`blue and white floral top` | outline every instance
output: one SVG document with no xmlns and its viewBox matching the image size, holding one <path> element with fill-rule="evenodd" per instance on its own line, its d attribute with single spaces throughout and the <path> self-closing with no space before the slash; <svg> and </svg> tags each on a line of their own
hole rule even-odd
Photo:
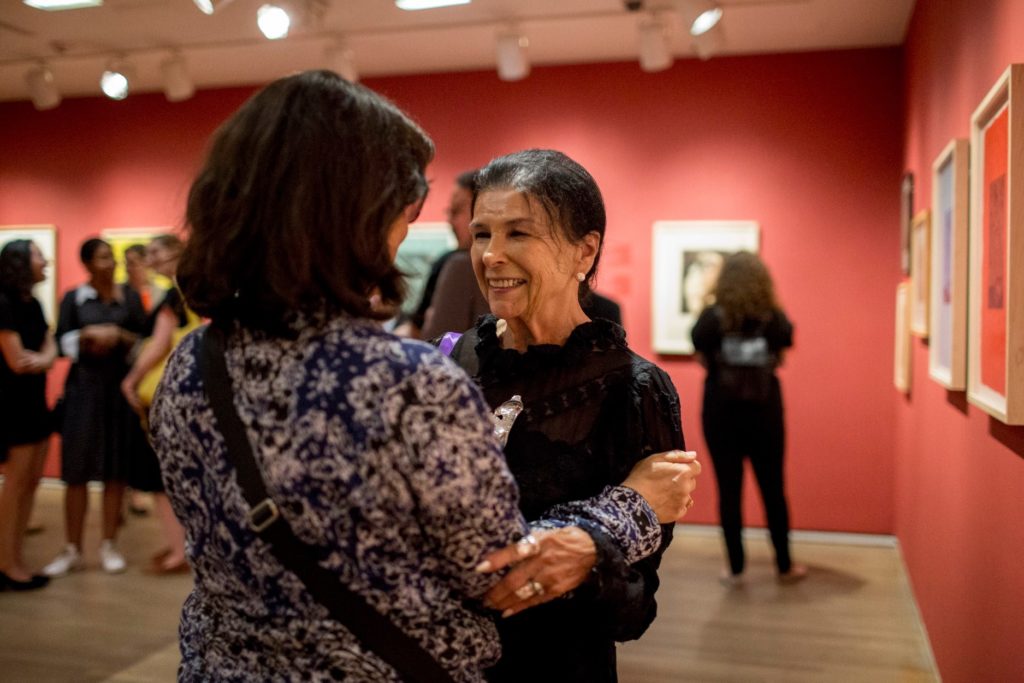
<svg viewBox="0 0 1024 683">
<path fill-rule="evenodd" d="M 226 355 L 237 407 L 270 494 L 299 538 L 321 549 L 321 564 L 336 571 L 339 579 L 422 644 L 458 681 L 483 681 L 482 670 L 497 660 L 501 650 L 492 618 L 478 600 L 498 578 L 473 571 L 487 553 L 519 538 L 528 528 L 518 508 L 518 492 L 493 434 L 483 398 L 464 372 L 430 346 L 385 334 L 374 322 L 342 317 L 298 322 L 290 339 L 239 328 L 229 336 Z M 186 528 L 188 557 L 195 573 L 195 587 L 184 604 L 180 628 L 182 681 L 301 680 L 399 681 L 397 674 L 312 599 L 295 576 L 283 568 L 244 522 L 248 510 L 203 389 L 197 361 L 202 332 L 189 335 L 173 352 L 150 414 L 153 437 L 171 504 Z M 544 526 L 590 521 L 604 529 L 639 558 L 658 547 L 661 531 L 640 497 L 620 487 L 611 487 L 597 498 L 561 507 Z"/>
</svg>

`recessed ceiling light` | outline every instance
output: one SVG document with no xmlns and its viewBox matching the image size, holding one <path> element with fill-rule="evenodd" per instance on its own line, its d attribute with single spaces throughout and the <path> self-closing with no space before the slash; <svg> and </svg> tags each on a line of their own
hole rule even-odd
<svg viewBox="0 0 1024 683">
<path fill-rule="evenodd" d="M 452 6 L 469 4 L 472 0 L 395 0 L 395 3 L 398 8 L 405 10 L 421 10 Z"/>
<path fill-rule="evenodd" d="M 51 11 L 79 9 L 84 8 L 98 7 L 103 5 L 103 0 L 23 0 L 23 4 L 37 9 Z"/>
</svg>

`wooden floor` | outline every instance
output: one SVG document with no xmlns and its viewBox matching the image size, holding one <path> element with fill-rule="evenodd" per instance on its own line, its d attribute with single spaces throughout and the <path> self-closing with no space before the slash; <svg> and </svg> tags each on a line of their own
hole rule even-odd
<svg viewBox="0 0 1024 683">
<path fill-rule="evenodd" d="M 681 527 L 663 563 L 658 619 L 642 640 L 621 646 L 619 670 L 622 683 L 802 681 L 899 682 L 938 681 L 896 548 L 795 541 L 793 554 L 811 567 L 811 576 L 802 584 L 781 587 L 774 582 L 766 540 L 748 539 L 749 566 L 747 586 L 727 589 L 716 580 L 722 562 L 719 538 L 712 529 Z M 149 577 L 139 570 L 144 561 L 159 545 L 154 518 L 129 518 L 121 542 L 131 564 L 125 575 L 109 576 L 98 570 L 96 553 L 98 500 L 94 498 L 86 540 L 88 569 L 54 581 L 47 589 L 31 594 L 0 593 L 0 681 L 105 681 L 143 683 L 174 680 L 178 659 L 176 631 L 180 605 L 190 586 L 189 576 Z M 27 539 L 27 559 L 41 567 L 61 546 L 60 490 L 43 489 L 34 519 L 45 531 Z"/>
</svg>

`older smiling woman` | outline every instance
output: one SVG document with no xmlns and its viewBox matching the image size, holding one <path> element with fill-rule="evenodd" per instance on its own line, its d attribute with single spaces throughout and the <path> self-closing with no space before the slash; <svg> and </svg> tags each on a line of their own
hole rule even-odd
<svg viewBox="0 0 1024 683">
<path fill-rule="evenodd" d="M 494 314 L 483 318 L 453 346 L 452 357 L 480 384 L 488 404 L 502 414 L 519 410 L 505 447 L 506 460 L 521 490 L 520 507 L 527 519 L 536 519 L 545 509 L 611 492 L 635 467 L 685 467 L 676 478 L 686 483 L 685 510 L 700 467 L 691 454 L 659 453 L 684 448 L 678 396 L 667 374 L 628 349 L 622 327 L 601 319 L 590 321 L 581 307 L 600 256 L 606 221 L 601 192 L 588 172 L 562 153 L 546 150 L 528 150 L 496 159 L 478 173 L 474 197 L 471 254 L 478 283 Z M 616 680 L 615 641 L 638 638 L 655 618 L 659 559 L 671 540 L 675 515 L 659 513 L 660 543 L 642 559 L 592 526 L 536 533 L 540 552 L 519 562 L 488 595 L 488 601 L 508 618 L 499 621 L 503 652 L 500 663 L 488 672 L 489 681 L 551 680 L 600 682 Z M 490 563 L 496 567 L 514 559 L 511 553 Z M 638 500 L 634 517 L 644 515 Z"/>
</svg>

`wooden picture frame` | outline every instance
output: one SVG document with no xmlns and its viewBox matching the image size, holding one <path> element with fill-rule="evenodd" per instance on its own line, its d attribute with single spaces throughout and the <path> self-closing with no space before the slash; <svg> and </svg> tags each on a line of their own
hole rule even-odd
<svg viewBox="0 0 1024 683">
<path fill-rule="evenodd" d="M 759 227 L 757 221 L 656 221 L 653 226 L 652 253 L 652 327 L 653 349 L 660 354 L 694 354 L 691 331 L 706 303 L 707 294 L 713 286 L 725 257 L 740 251 L 758 252 L 760 244 Z"/>
<path fill-rule="evenodd" d="M 911 333 L 921 338 L 927 338 L 929 333 L 930 293 L 930 236 L 931 230 L 930 211 L 922 210 L 915 215 L 911 224 L 911 270 L 910 274 L 911 294 Z"/>
<path fill-rule="evenodd" d="M 911 225 L 914 208 L 913 198 L 914 182 L 913 172 L 905 172 L 902 178 L 901 184 L 900 229 L 900 255 L 901 271 L 904 276 L 909 276 L 911 268 Z"/>
<path fill-rule="evenodd" d="M 896 294 L 895 317 L 894 364 L 894 387 L 903 394 L 910 394 L 912 373 L 911 368 L 912 359 L 911 352 L 910 311 L 911 287 L 909 282 L 901 282 L 897 287 Z"/>
<path fill-rule="evenodd" d="M 58 305 L 57 288 L 56 284 L 58 269 L 57 230 L 55 225 L 5 225 L 0 227 L 0 249 L 9 242 L 18 239 L 27 239 L 33 241 L 39 248 L 44 257 L 48 262 L 46 273 L 47 279 L 33 287 L 33 294 L 40 302 L 47 323 L 52 329 L 57 325 Z"/>
<path fill-rule="evenodd" d="M 1024 424 L 1024 65 L 1014 64 L 1005 71 L 974 112 L 971 121 L 971 164 L 973 179 L 970 202 L 969 249 L 968 371 L 967 394 L 970 402 L 1006 424 Z"/>
<path fill-rule="evenodd" d="M 967 298 L 969 175 L 969 142 L 962 138 L 950 141 L 934 161 L 932 167 L 932 216 L 929 349 L 929 376 L 947 390 L 962 391 L 966 389 L 967 327 Z"/>
</svg>

